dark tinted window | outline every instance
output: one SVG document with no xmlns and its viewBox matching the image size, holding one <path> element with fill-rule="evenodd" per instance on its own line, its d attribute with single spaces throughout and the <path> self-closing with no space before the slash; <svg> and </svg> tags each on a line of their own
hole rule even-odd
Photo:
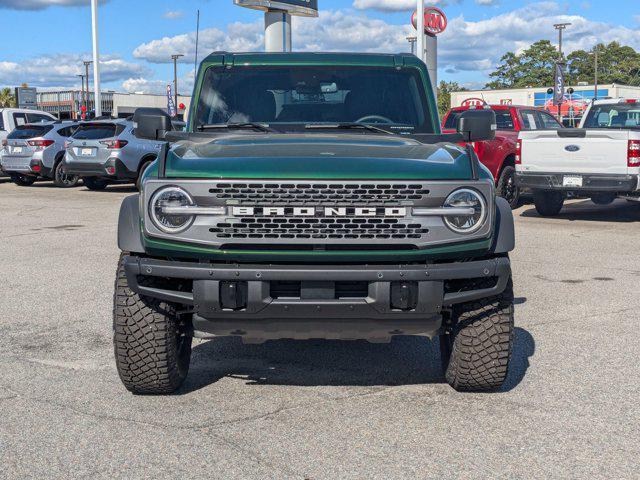
<svg viewBox="0 0 640 480">
<path fill-rule="evenodd" d="M 99 140 L 107 138 L 112 138 L 117 136 L 124 131 L 124 125 L 110 124 L 106 123 L 104 124 L 87 124 L 81 125 L 73 135 L 73 139 L 86 140 Z"/>
<path fill-rule="evenodd" d="M 495 110 L 497 126 L 497 130 L 514 130 L 514 123 L 511 114 L 510 110 Z"/>
<path fill-rule="evenodd" d="M 584 128 L 611 128 L 615 129 L 628 128 L 640 128 L 640 105 L 633 103 L 623 103 L 621 104 L 595 105 L 591 108 L 585 121 Z"/>
<path fill-rule="evenodd" d="M 453 110 L 455 111 L 451 111 L 445 122 L 444 127 L 444 129 L 450 130 L 454 130 L 457 129 L 457 122 L 463 111 L 459 110 Z"/>
<path fill-rule="evenodd" d="M 28 139 L 35 138 L 43 136 L 50 131 L 54 127 L 50 126 L 25 125 L 17 127 L 13 132 L 11 132 L 8 136 L 9 139 Z"/>
<path fill-rule="evenodd" d="M 69 126 L 71 127 L 66 127 L 61 129 L 57 131 L 58 135 L 62 136 L 63 137 L 70 137 L 76 131 L 78 127 L 76 126 Z"/>
<path fill-rule="evenodd" d="M 338 66 L 316 67 L 294 66 L 246 67 L 239 66 L 232 69 L 212 68 L 207 71 L 196 113 L 196 125 L 256 122 L 271 124 L 297 124 L 359 122 L 396 126 L 404 129 L 432 133 L 435 127 L 432 123 L 432 112 L 427 110 L 426 93 L 418 70 L 411 68 L 401 69 L 381 67 L 375 68 L 351 66 Z"/>
<path fill-rule="evenodd" d="M 53 120 L 51 117 L 45 115 L 39 114 L 27 114 L 27 118 L 29 123 L 49 122 Z"/>
<path fill-rule="evenodd" d="M 1 111 L 0 112 L 0 130 L 5 130 L 4 123 L 3 115 Z"/>
</svg>

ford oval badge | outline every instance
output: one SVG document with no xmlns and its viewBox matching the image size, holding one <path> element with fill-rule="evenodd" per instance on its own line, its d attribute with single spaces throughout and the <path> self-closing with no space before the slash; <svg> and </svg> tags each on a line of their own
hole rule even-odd
<svg viewBox="0 0 640 480">
<path fill-rule="evenodd" d="M 569 152 L 576 152 L 580 150 L 580 147 L 577 145 L 569 145 L 565 147 L 565 150 Z"/>
</svg>

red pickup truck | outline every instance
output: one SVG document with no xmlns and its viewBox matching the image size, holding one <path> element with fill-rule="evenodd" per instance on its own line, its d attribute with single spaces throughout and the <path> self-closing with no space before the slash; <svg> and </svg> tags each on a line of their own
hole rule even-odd
<svg viewBox="0 0 640 480">
<path fill-rule="evenodd" d="M 545 111 L 534 107 L 510 105 L 485 105 L 455 107 L 448 111 L 443 120 L 443 130 L 446 134 L 455 132 L 457 120 L 462 112 L 471 109 L 480 109 L 489 108 L 495 111 L 497 123 L 497 132 L 494 140 L 474 143 L 474 148 L 480 160 L 492 173 L 496 181 L 497 192 L 509 202 L 512 208 L 519 207 L 520 192 L 515 183 L 515 162 L 518 133 L 523 130 L 556 130 L 564 127 L 552 115 Z"/>
</svg>

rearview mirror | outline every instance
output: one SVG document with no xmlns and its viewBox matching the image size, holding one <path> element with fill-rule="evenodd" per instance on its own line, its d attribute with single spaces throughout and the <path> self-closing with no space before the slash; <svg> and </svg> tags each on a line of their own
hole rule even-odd
<svg viewBox="0 0 640 480">
<path fill-rule="evenodd" d="M 172 130 L 172 123 L 171 118 L 164 110 L 157 108 L 137 108 L 133 116 L 134 128 L 134 134 L 137 138 L 149 140 L 163 140 L 166 133 Z"/>
<path fill-rule="evenodd" d="M 495 112 L 490 109 L 482 109 L 480 110 L 468 110 L 463 112 L 458 119 L 457 124 L 457 132 L 464 137 L 465 142 L 472 142 L 490 140 L 494 140 L 497 126 Z"/>
</svg>

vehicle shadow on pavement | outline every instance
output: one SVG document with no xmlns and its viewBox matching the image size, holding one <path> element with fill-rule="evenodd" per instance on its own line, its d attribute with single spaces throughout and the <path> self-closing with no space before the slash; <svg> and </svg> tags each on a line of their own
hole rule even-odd
<svg viewBox="0 0 640 480">
<path fill-rule="evenodd" d="M 440 362 L 439 343 L 424 338 L 407 336 L 394 338 L 390 344 L 373 344 L 362 341 L 333 341 L 323 340 L 301 341 L 285 340 L 271 341 L 261 345 L 245 345 L 237 338 L 224 338 L 216 339 L 194 346 L 190 374 L 178 394 L 187 394 L 206 387 L 225 377 L 244 379 L 248 385 L 335 386 L 390 386 L 444 383 Z M 516 328 L 514 350 L 509 374 L 502 391 L 508 391 L 518 386 L 524 377 L 529 365 L 529 359 L 535 352 L 535 343 L 530 333 L 521 328 Z"/>
<path fill-rule="evenodd" d="M 548 220 L 610 222 L 630 223 L 640 221 L 640 203 L 634 203 L 623 200 L 617 200 L 612 205 L 600 206 L 593 204 L 589 199 L 581 202 L 566 204 L 558 216 L 548 217 L 541 217 L 534 208 L 527 209 L 519 215 L 524 218 L 544 218 Z"/>
</svg>

